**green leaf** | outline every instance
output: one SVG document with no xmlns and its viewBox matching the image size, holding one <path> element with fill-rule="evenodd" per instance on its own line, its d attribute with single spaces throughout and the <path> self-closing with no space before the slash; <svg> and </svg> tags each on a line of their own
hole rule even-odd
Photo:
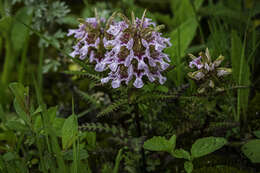
<svg viewBox="0 0 260 173">
<path fill-rule="evenodd" d="M 182 159 L 181 158 L 189 160 L 191 160 L 191 158 L 189 152 L 188 152 L 183 149 L 178 149 L 174 150 L 174 152 L 172 153 L 173 157 L 178 158 Z"/>
<path fill-rule="evenodd" d="M 260 130 L 256 130 L 258 131 L 253 131 L 253 133 L 256 137 L 260 139 Z"/>
<path fill-rule="evenodd" d="M 16 140 L 16 136 L 14 132 L 12 131 L 5 131 L 1 133 L 0 134 L 0 141 L 6 141 L 8 145 L 6 146 L 8 147 L 13 146 L 15 143 L 17 139 Z"/>
<path fill-rule="evenodd" d="M 174 18 L 173 22 L 175 25 L 178 24 L 182 23 L 182 22 L 187 20 L 195 16 L 192 4 L 191 5 L 190 0 L 172 0 L 174 1 L 170 1 L 171 3 L 171 7 L 173 15 L 174 13 Z M 196 12 L 199 9 L 203 2 L 203 0 L 196 0 L 193 2 Z M 188 13 L 186 12 L 189 11 Z"/>
<path fill-rule="evenodd" d="M 243 13 L 242 11 L 234 10 L 225 6 L 220 3 L 216 4 L 218 5 L 213 5 L 206 7 L 201 8 L 200 10 L 200 14 L 202 14 L 204 16 L 208 16 L 221 17 L 226 19 L 228 18 L 234 20 L 236 20 L 240 22 L 246 23 L 248 18 L 247 14 Z"/>
<path fill-rule="evenodd" d="M 53 127 L 55 131 L 56 136 L 57 136 L 61 137 L 62 135 L 62 128 L 65 121 L 65 119 L 63 118 L 57 117 L 54 119 L 53 126 Z"/>
<path fill-rule="evenodd" d="M 243 45 L 242 44 L 241 40 L 238 35 L 236 31 L 232 31 L 231 44 L 231 56 L 232 70 L 232 74 L 234 79 L 238 84 L 239 77 L 240 61 L 241 53 Z"/>
<path fill-rule="evenodd" d="M 171 145 L 171 150 L 174 150 L 176 145 L 176 135 L 174 135 L 169 139 L 170 147 Z"/>
<path fill-rule="evenodd" d="M 237 85 L 242 86 L 249 86 L 250 84 L 250 69 L 246 59 L 245 52 L 245 43 L 243 46 L 241 40 L 238 35 L 236 31 L 232 31 L 231 46 L 231 53 L 232 71 L 233 77 L 236 82 Z M 236 121 L 239 121 L 240 117 L 240 112 L 242 108 L 244 115 L 246 110 L 247 110 L 249 93 L 249 88 L 244 88 L 242 89 L 238 89 L 237 104 L 237 115 L 235 118 Z"/>
<path fill-rule="evenodd" d="M 53 107 L 52 107 L 47 110 L 48 120 L 49 121 L 45 123 L 49 123 L 53 124 L 56 117 L 57 111 L 57 106 Z"/>
<path fill-rule="evenodd" d="M 122 153 L 123 151 L 122 147 L 118 152 L 117 156 L 116 157 L 115 165 L 113 169 L 113 173 L 118 173 L 120 161 L 121 161 L 123 157 Z"/>
<path fill-rule="evenodd" d="M 7 37 L 9 32 L 10 32 L 10 30 L 12 23 L 12 18 L 9 16 L 7 16 L 0 19 L 0 31 L 1 35 L 5 36 L 6 37 Z"/>
<path fill-rule="evenodd" d="M 228 141 L 224 138 L 220 137 L 206 137 L 196 140 L 195 142 L 192 146 L 191 150 L 191 154 L 193 158 L 197 158 L 208 154 L 213 152 L 219 149 L 224 146 L 227 142 Z"/>
<path fill-rule="evenodd" d="M 4 154 L 3 157 L 3 158 L 6 162 L 16 159 L 16 155 L 15 154 L 11 152 L 8 152 Z"/>
<path fill-rule="evenodd" d="M 242 146 L 242 152 L 250 159 L 252 163 L 260 163 L 260 139 L 253 139 L 255 140 L 251 140 L 247 143 Z"/>
<path fill-rule="evenodd" d="M 5 122 L 7 119 L 4 112 L 2 105 L 0 103 L 0 120 L 3 122 Z"/>
<path fill-rule="evenodd" d="M 21 83 L 17 83 L 16 82 L 12 83 L 9 86 L 16 99 L 18 100 L 19 104 L 24 104 L 26 97 L 28 97 L 29 93 L 29 91 L 28 87 L 25 88 Z"/>
<path fill-rule="evenodd" d="M 154 137 L 144 142 L 144 143 L 143 147 L 148 150 L 155 151 L 170 151 L 171 149 L 171 143 L 164 137 L 158 136 L 154 136 Z"/>
<path fill-rule="evenodd" d="M 11 130 L 19 132 L 25 132 L 29 130 L 29 129 L 26 125 L 21 122 L 17 120 L 10 120 L 5 123 L 5 124 L 7 127 L 8 128 Z"/>
<path fill-rule="evenodd" d="M 193 170 L 193 166 L 192 162 L 188 161 L 185 161 L 184 166 L 184 168 L 187 173 L 191 173 Z"/>
<path fill-rule="evenodd" d="M 30 120 L 29 116 L 30 116 L 28 112 L 27 110 L 26 112 L 26 109 L 23 105 L 22 103 L 22 105 L 18 103 L 17 99 L 15 97 L 14 102 L 14 106 L 15 110 L 18 115 L 23 120 L 28 124 L 30 124 Z"/>
<path fill-rule="evenodd" d="M 37 115 L 37 114 L 42 112 L 43 110 L 42 106 L 39 106 L 33 113 L 32 115 Z"/>
<path fill-rule="evenodd" d="M 23 47 L 26 41 L 27 41 L 26 39 L 29 32 L 28 28 L 25 27 L 22 23 L 18 22 L 19 20 L 20 21 L 29 25 L 31 22 L 32 17 L 32 13 L 29 13 L 30 9 L 30 7 L 24 7 L 18 10 L 15 16 L 15 17 L 18 21 L 15 21 L 14 21 L 11 32 L 11 38 L 14 50 L 15 51 L 20 51 Z"/>
<path fill-rule="evenodd" d="M 197 28 L 198 26 L 197 22 L 195 18 L 190 18 L 184 22 L 174 30 L 170 33 L 171 42 L 179 44 L 180 45 L 173 46 L 167 49 L 167 52 L 171 53 L 172 57 L 172 58 L 176 58 L 176 57 L 178 54 L 178 46 L 180 49 L 180 53 L 179 51 L 180 58 L 185 56 L 185 52 L 193 39 L 196 33 Z M 178 41 L 178 36 L 180 40 Z M 179 33 L 179 37 L 178 35 Z"/>
<path fill-rule="evenodd" d="M 85 71 L 63 71 L 64 74 L 73 75 L 80 76 L 84 76 L 88 78 L 90 80 L 96 83 L 100 83 L 101 79 L 101 77 L 93 73 L 92 73 Z"/>
<path fill-rule="evenodd" d="M 62 145 L 63 149 L 68 149 L 73 143 L 76 139 L 77 138 L 78 128 L 77 120 L 76 115 L 72 115 L 66 119 L 63 125 L 62 130 Z"/>
<path fill-rule="evenodd" d="M 167 87 L 163 85 L 159 85 L 157 88 L 157 90 L 165 93 L 168 93 L 169 90 L 168 87 Z"/>
<path fill-rule="evenodd" d="M 80 160 L 87 159 L 89 156 L 88 152 L 86 152 L 88 151 L 84 149 L 80 149 L 79 152 L 78 160 L 79 159 Z M 67 151 L 66 151 L 63 156 L 65 160 L 73 161 L 73 150 L 72 149 Z"/>
<path fill-rule="evenodd" d="M 170 56 L 174 65 L 176 66 L 176 70 L 173 71 L 168 75 L 172 77 L 169 79 L 176 83 L 177 87 L 183 83 L 185 73 L 183 73 L 183 69 L 185 69 L 182 59 L 185 55 L 185 53 L 187 50 L 192 41 L 195 36 L 198 25 L 195 17 L 194 17 L 187 20 L 180 25 L 174 30 L 170 33 L 171 42 L 176 44 L 176 45 L 166 49 L 166 54 L 167 52 Z"/>
<path fill-rule="evenodd" d="M 14 102 L 14 107 L 18 116 L 22 119 L 29 125 L 31 120 L 30 116 L 29 99 L 29 89 L 28 87 L 24 87 L 22 84 L 18 83 L 11 83 L 9 86 L 11 90 L 15 97 Z"/>
<path fill-rule="evenodd" d="M 88 145 L 87 146 L 88 149 L 93 150 L 96 148 L 96 133 L 94 132 L 83 132 L 85 133 Z"/>
<path fill-rule="evenodd" d="M 127 99 L 121 99 L 113 103 L 101 111 L 97 116 L 97 117 L 101 117 L 111 113 L 115 111 L 121 107 L 123 105 L 129 102 L 128 101 Z"/>
<path fill-rule="evenodd" d="M 0 156 L 0 171 L 3 171 L 5 167 L 5 163 L 1 155 Z"/>
</svg>

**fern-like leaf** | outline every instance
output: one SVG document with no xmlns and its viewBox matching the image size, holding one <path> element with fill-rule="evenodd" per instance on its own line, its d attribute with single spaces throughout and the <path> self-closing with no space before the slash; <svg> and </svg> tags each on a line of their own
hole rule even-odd
<svg viewBox="0 0 260 173">
<path fill-rule="evenodd" d="M 224 130 L 230 129 L 236 127 L 240 126 L 239 125 L 239 123 L 237 122 L 213 122 L 211 123 L 210 123 L 209 127 L 205 129 L 205 132 L 212 132 L 221 130 L 225 129 Z"/>
<path fill-rule="evenodd" d="M 99 123 L 86 123 L 80 126 L 79 125 L 79 130 L 84 131 L 90 131 L 101 132 L 112 133 L 114 136 L 119 135 L 121 137 L 125 136 L 126 133 L 123 128 L 115 126 L 116 125 L 112 125 L 110 126 L 106 123 L 103 124 L 98 122 Z"/>
<path fill-rule="evenodd" d="M 138 103 L 142 102 L 140 103 L 147 102 L 155 102 L 165 100 L 171 99 L 175 99 L 179 96 L 175 95 L 169 95 L 158 93 L 160 94 L 156 93 L 150 93 L 146 94 L 140 97 L 137 101 Z"/>
<path fill-rule="evenodd" d="M 100 83 L 101 79 L 101 77 L 97 75 L 89 73 L 90 72 L 82 71 L 63 71 L 64 74 L 72 75 L 81 76 L 87 77 L 89 79 L 97 83 Z"/>
<path fill-rule="evenodd" d="M 127 99 L 119 99 L 119 100 L 113 103 L 98 114 L 97 117 L 101 117 L 105 115 L 109 114 L 115 111 L 121 106 L 129 102 L 128 101 Z"/>
<path fill-rule="evenodd" d="M 178 136 L 182 134 L 190 132 L 196 128 L 197 128 L 202 125 L 201 124 L 201 123 L 197 121 L 193 121 L 189 122 L 185 122 L 183 123 L 176 129 L 175 134 Z"/>
<path fill-rule="evenodd" d="M 98 103 L 97 99 L 94 99 L 96 98 L 92 96 L 87 93 L 80 90 L 76 88 L 75 91 L 81 98 L 87 102 L 89 102 L 95 105 L 99 104 Z"/>
</svg>

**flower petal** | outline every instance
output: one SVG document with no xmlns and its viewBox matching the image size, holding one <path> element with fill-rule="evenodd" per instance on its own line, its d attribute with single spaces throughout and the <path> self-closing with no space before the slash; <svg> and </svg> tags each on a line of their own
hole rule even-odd
<svg viewBox="0 0 260 173">
<path fill-rule="evenodd" d="M 136 78 L 136 79 L 133 85 L 137 88 L 142 88 L 144 84 L 141 78 Z"/>
<path fill-rule="evenodd" d="M 120 79 L 116 79 L 112 81 L 112 88 L 119 88 L 121 83 Z"/>
</svg>

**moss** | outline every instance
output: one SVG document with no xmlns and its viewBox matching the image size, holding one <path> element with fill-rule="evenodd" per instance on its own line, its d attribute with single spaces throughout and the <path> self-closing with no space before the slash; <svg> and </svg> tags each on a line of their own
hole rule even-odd
<svg viewBox="0 0 260 173">
<path fill-rule="evenodd" d="M 210 167 L 205 167 L 197 169 L 194 170 L 193 173 L 250 173 L 253 171 L 240 170 L 234 167 L 227 166 L 225 165 L 220 165 L 222 166 Z"/>
</svg>

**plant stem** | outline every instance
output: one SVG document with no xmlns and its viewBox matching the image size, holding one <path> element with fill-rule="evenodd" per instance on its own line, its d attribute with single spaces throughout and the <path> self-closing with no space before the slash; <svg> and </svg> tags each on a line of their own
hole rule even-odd
<svg viewBox="0 0 260 173">
<path fill-rule="evenodd" d="M 41 47 L 39 53 L 39 60 L 38 71 L 37 76 L 39 91 L 42 99 L 42 88 L 43 86 L 42 87 L 43 81 L 43 75 L 42 73 L 43 69 L 42 71 L 43 65 L 44 53 L 44 49 L 45 48 Z"/>
<path fill-rule="evenodd" d="M 136 102 L 134 105 L 135 117 L 135 121 L 137 128 L 138 133 L 138 137 L 141 137 L 142 135 L 141 127 L 140 122 L 139 112 L 138 105 Z M 145 148 L 141 147 L 142 163 L 142 172 L 144 173 L 148 172 L 146 170 L 146 161 L 144 149 Z"/>
<path fill-rule="evenodd" d="M 180 86 L 181 84 L 181 41 L 180 30 L 178 26 L 177 31 L 178 38 L 177 36 L 178 40 L 178 53 L 177 57 L 179 58 L 176 59 L 177 63 L 177 86 Z"/>
</svg>

